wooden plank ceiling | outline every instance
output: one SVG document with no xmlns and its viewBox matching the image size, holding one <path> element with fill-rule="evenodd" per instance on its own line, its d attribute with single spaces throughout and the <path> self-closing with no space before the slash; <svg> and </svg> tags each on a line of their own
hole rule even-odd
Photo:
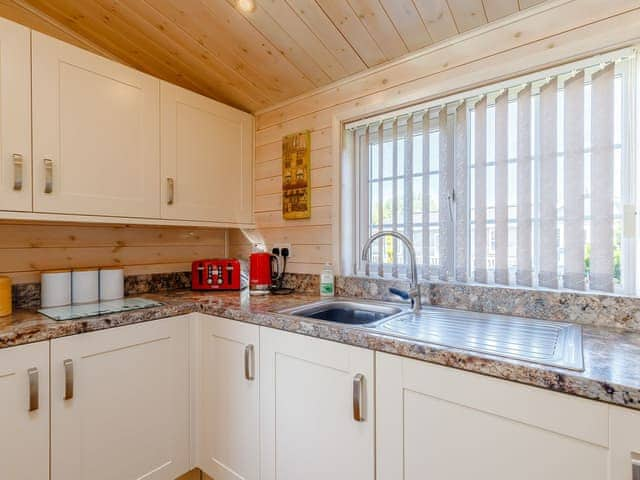
<svg viewBox="0 0 640 480">
<path fill-rule="evenodd" d="M 256 111 L 417 50 L 539 3 L 546 0 L 256 0 L 256 9 L 248 14 L 236 9 L 236 0 L 0 0 L 0 14 L 35 29 L 109 56 L 158 77 L 250 112 Z"/>
</svg>

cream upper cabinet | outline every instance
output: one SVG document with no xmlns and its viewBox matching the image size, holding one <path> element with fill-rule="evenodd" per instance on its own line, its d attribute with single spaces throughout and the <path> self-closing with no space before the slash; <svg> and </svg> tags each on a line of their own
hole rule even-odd
<svg viewBox="0 0 640 480">
<path fill-rule="evenodd" d="M 30 211 L 32 207 L 31 178 L 31 102 L 30 51 L 30 32 L 27 28 L 0 18 L 0 210 L 15 211 Z"/>
<path fill-rule="evenodd" d="M 251 115 L 171 84 L 161 82 L 161 146 L 162 168 L 162 217 L 166 219 L 205 221 L 240 224 L 252 223 L 252 168 L 254 127 Z"/>
<path fill-rule="evenodd" d="M 159 111 L 159 80 L 125 66 L 36 32 L 32 33 L 33 157 L 34 212 L 158 218 L 160 213 Z"/>
<path fill-rule="evenodd" d="M 200 371 L 199 392 L 197 396 L 199 416 L 196 426 L 199 432 L 197 464 L 206 473 L 217 480 L 259 480 L 259 426 L 258 422 L 259 404 L 259 326 L 200 314 Z"/>
<path fill-rule="evenodd" d="M 260 328 L 260 393 L 261 480 L 375 480 L 375 453 L 374 355 L 371 351 L 342 344 L 267 328 Z"/>
<path fill-rule="evenodd" d="M 473 480 L 564 480 L 569 479 L 592 480 L 620 480 L 632 477 L 607 476 L 610 449 L 609 426 L 609 407 L 604 404 L 427 363 L 376 352 L 376 376 L 377 471 L 379 480 L 421 480 L 426 479 Z"/>
<path fill-rule="evenodd" d="M 0 436 L 0 477 L 9 480 L 40 480 L 49 479 L 49 341 L 0 350 L 0 423 L 3 432 Z"/>
<path fill-rule="evenodd" d="M 58 339 L 51 341 L 51 480 L 173 480 L 189 470 L 189 444 L 190 440 L 189 417 L 189 348 L 188 335 L 191 316 L 187 315 Z"/>
</svg>

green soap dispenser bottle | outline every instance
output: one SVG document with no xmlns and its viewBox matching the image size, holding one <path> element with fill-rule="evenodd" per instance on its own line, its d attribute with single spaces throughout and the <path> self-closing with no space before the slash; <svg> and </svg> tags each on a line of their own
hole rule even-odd
<svg viewBox="0 0 640 480">
<path fill-rule="evenodd" d="M 320 280 L 320 295 L 328 297 L 334 296 L 334 276 L 333 269 L 331 263 L 326 263 L 321 273 Z"/>
</svg>

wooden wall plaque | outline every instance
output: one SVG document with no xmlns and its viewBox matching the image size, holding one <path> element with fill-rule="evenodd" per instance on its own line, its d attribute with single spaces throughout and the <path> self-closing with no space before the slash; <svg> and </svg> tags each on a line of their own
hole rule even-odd
<svg viewBox="0 0 640 480">
<path fill-rule="evenodd" d="M 311 190 L 310 167 L 310 154 L 311 150 L 310 139 L 310 130 L 288 135 L 283 138 L 282 151 L 282 211 L 284 219 L 303 219 L 311 217 Z"/>
</svg>

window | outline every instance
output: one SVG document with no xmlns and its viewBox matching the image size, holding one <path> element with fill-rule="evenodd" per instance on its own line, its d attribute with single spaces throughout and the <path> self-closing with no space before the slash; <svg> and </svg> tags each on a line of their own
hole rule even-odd
<svg viewBox="0 0 640 480">
<path fill-rule="evenodd" d="M 414 243 L 422 278 L 511 285 L 636 293 L 636 186 L 635 147 L 637 141 L 636 112 L 637 69 L 634 51 L 629 50 L 586 61 L 349 124 L 346 131 L 352 138 L 358 188 L 355 201 L 356 241 L 360 247 L 370 235 L 383 229 L 404 232 Z M 403 246 L 389 236 L 373 244 L 370 265 L 355 265 L 356 269 L 370 269 L 367 273 L 393 277 L 406 275 L 408 260 Z"/>
</svg>

